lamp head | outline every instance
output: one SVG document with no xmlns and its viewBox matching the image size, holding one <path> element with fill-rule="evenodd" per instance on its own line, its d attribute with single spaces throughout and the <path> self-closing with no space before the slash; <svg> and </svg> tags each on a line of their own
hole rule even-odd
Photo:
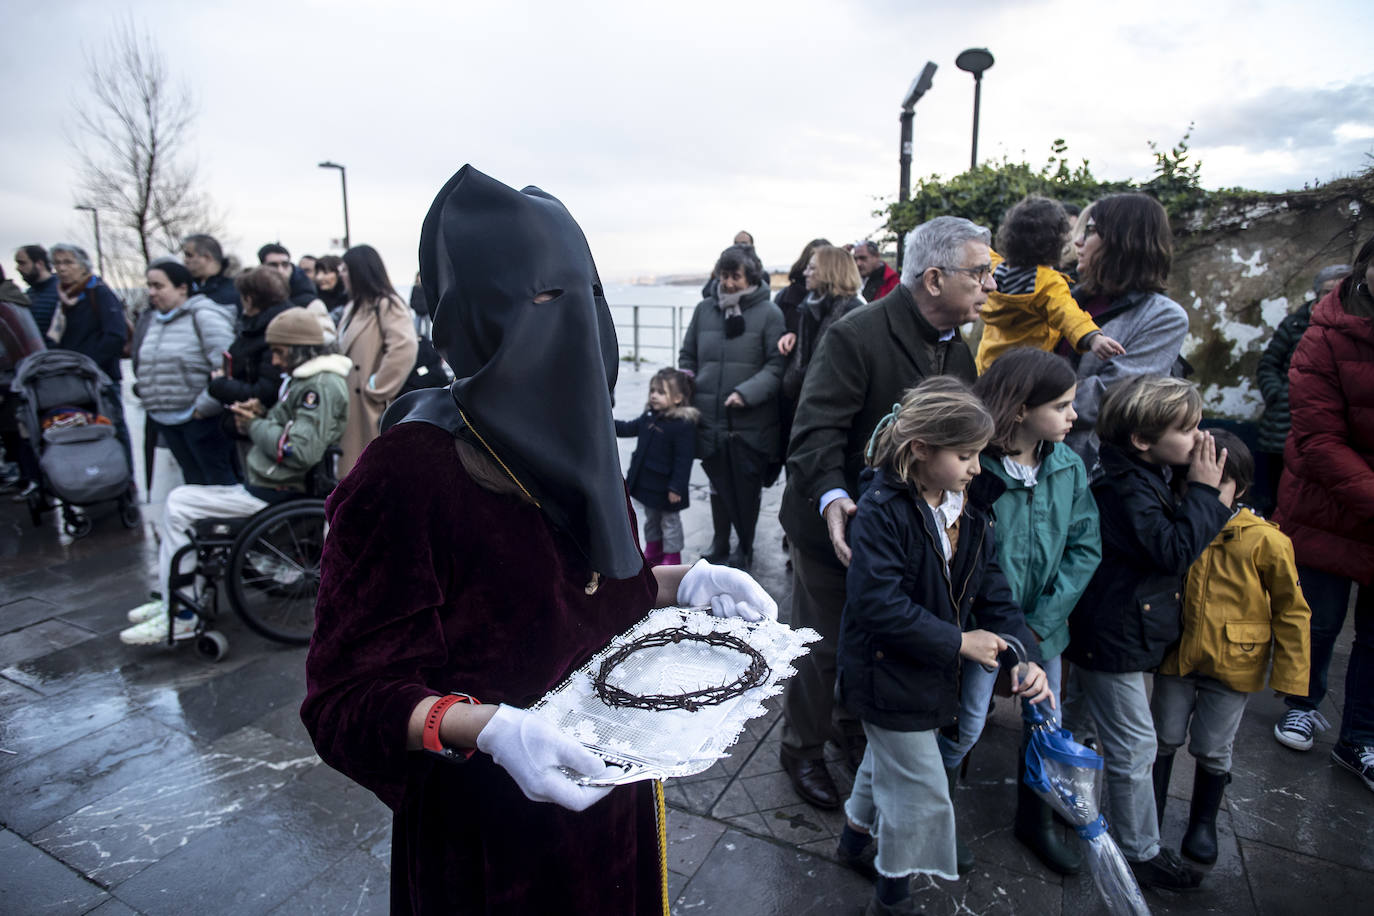
<svg viewBox="0 0 1374 916">
<path fill-rule="evenodd" d="M 957 67 L 974 75 L 975 79 L 981 78 L 981 74 L 992 66 L 994 62 L 993 55 L 985 48 L 971 48 L 960 53 L 955 62 Z"/>
<path fill-rule="evenodd" d="M 904 111 L 911 111 L 919 99 L 931 88 L 934 74 L 937 68 L 937 64 L 928 61 L 921 73 L 913 82 L 907 93 L 902 105 Z"/>
</svg>

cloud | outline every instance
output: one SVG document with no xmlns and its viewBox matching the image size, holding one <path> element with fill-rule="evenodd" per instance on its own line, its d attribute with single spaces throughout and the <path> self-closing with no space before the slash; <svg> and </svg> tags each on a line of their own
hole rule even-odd
<svg viewBox="0 0 1374 916">
<path fill-rule="evenodd" d="M 1236 102 L 1216 103 L 1208 106 L 1199 117 L 1195 136 L 1199 143 L 1262 149 L 1309 150 L 1353 140 L 1367 140 L 1372 136 L 1370 119 L 1374 116 L 1374 78 L 1326 88 L 1278 86 Z M 1364 130 L 1354 129 L 1361 122 Z"/>
</svg>

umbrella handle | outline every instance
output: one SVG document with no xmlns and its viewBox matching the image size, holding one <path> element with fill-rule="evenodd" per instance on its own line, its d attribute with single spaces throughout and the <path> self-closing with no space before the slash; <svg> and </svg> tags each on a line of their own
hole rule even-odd
<svg viewBox="0 0 1374 916">
<path fill-rule="evenodd" d="M 1017 637 L 1007 634 L 997 634 L 1008 646 L 1017 658 L 1017 668 L 1024 666 L 1029 660 L 1024 644 Z M 985 664 L 981 666 L 988 673 L 996 672 L 1001 665 L 987 665 Z"/>
</svg>

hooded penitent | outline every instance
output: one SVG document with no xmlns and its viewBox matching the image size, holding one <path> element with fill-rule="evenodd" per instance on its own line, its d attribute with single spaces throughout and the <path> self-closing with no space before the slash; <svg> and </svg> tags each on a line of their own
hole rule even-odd
<svg viewBox="0 0 1374 916">
<path fill-rule="evenodd" d="M 611 316 L 587 242 L 577 223 L 559 201 L 533 186 L 517 191 L 466 165 L 439 192 L 423 224 L 419 254 L 422 282 L 433 308 L 433 339 L 457 378 L 452 388 L 415 392 L 395 402 L 382 421 L 383 430 L 398 422 L 417 421 L 443 426 L 494 457 L 534 496 L 549 519 L 569 534 L 587 556 L 592 570 L 619 580 L 639 573 L 643 564 L 630 523 L 613 422 L 611 395 L 618 369 L 617 342 Z M 548 302 L 535 303 L 540 293 L 555 294 Z"/>
</svg>

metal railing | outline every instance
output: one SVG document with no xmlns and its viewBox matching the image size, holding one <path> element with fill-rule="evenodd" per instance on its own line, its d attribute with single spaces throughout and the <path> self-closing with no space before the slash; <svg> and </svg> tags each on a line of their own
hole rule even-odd
<svg viewBox="0 0 1374 916">
<path fill-rule="evenodd" d="M 643 362 L 657 362 L 676 367 L 683 334 L 689 322 L 694 305 L 615 305 L 610 308 L 620 342 L 622 361 L 633 362 L 637 371 Z"/>
</svg>

